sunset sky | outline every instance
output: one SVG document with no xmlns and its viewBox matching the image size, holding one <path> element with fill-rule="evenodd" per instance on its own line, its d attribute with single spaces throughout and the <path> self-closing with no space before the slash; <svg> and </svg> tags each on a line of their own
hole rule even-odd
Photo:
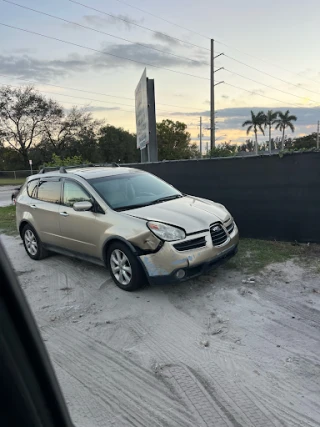
<svg viewBox="0 0 320 427">
<path fill-rule="evenodd" d="M 215 65 L 226 69 L 216 72 L 216 80 L 226 82 L 216 87 L 217 140 L 239 143 L 248 138 L 240 124 L 250 116 L 250 110 L 289 110 L 298 116 L 295 136 L 315 132 L 317 122 L 320 118 L 320 23 L 320 0 L 259 2 L 251 0 L 230 0 L 226 2 L 207 0 L 188 2 L 184 0 L 163 0 L 159 2 L 143 0 L 62 0 L 17 0 L 13 2 L 92 29 L 87 29 L 74 24 L 18 7 L 5 1 L 0 0 L 0 23 L 39 33 L 60 40 L 53 40 L 0 25 L 0 84 L 22 85 L 32 81 L 37 89 L 60 102 L 67 109 L 73 105 L 84 106 L 99 118 L 104 118 L 107 123 L 135 132 L 134 92 L 145 66 L 149 78 L 155 78 L 157 122 L 166 118 L 186 122 L 193 138 L 197 141 L 199 117 L 203 117 L 204 127 L 209 127 L 209 81 L 210 37 L 215 39 L 216 54 L 222 52 Z M 208 139 L 210 131 L 203 131 Z"/>
</svg>

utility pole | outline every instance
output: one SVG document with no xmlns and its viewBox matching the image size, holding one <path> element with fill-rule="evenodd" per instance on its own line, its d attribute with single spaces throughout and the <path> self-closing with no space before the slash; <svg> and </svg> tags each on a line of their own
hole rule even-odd
<svg viewBox="0 0 320 427">
<path fill-rule="evenodd" d="M 211 39 L 211 62 L 210 60 L 211 68 L 210 74 L 211 78 L 211 95 L 210 99 L 211 109 L 211 122 L 210 126 L 211 126 L 210 140 L 211 148 L 211 152 L 215 147 L 215 99 L 214 94 L 215 96 L 214 89 L 214 58 L 214 41 L 215 40 Z"/>
<path fill-rule="evenodd" d="M 202 156 L 202 118 L 200 115 L 200 159 Z"/>
<path fill-rule="evenodd" d="M 214 60 L 225 53 L 221 53 L 216 56 L 214 56 L 214 39 L 211 39 L 211 46 L 210 53 L 211 51 L 210 70 L 210 80 L 211 84 L 210 97 L 210 106 L 211 110 L 210 115 L 211 120 L 210 127 L 211 132 L 210 135 L 210 142 L 211 152 L 215 147 L 215 129 L 216 131 L 215 124 L 215 87 L 219 84 L 225 82 L 221 82 L 215 83 L 215 73 L 218 71 L 223 69 L 223 67 L 219 68 L 218 70 L 214 71 Z"/>
<path fill-rule="evenodd" d="M 316 138 L 317 144 L 317 149 L 318 149 L 320 148 L 319 145 L 319 140 L 320 126 L 320 122 L 318 119 L 317 134 L 317 140 Z"/>
</svg>

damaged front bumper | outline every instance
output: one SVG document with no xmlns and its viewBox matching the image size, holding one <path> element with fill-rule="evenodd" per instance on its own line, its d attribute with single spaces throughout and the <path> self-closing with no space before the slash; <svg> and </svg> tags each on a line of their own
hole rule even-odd
<svg viewBox="0 0 320 427">
<path fill-rule="evenodd" d="M 219 247 L 214 247 L 209 233 L 202 234 L 206 239 L 206 246 L 200 248 L 181 252 L 175 249 L 174 245 L 169 242 L 165 242 L 163 246 L 158 252 L 146 255 L 143 255 L 139 257 L 150 284 L 161 284 L 179 282 L 187 280 L 200 275 L 213 268 L 223 263 L 235 255 L 238 249 L 239 236 L 237 226 L 233 230 L 226 243 Z"/>
</svg>

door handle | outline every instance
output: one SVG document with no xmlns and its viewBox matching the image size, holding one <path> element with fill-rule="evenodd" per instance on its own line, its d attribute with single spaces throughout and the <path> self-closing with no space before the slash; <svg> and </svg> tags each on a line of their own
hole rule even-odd
<svg viewBox="0 0 320 427">
<path fill-rule="evenodd" d="M 65 212 L 60 212 L 60 215 L 65 217 L 69 216 L 69 214 Z"/>
<path fill-rule="evenodd" d="M 31 204 L 30 207 L 34 209 L 38 208 L 37 207 L 35 204 Z"/>
</svg>

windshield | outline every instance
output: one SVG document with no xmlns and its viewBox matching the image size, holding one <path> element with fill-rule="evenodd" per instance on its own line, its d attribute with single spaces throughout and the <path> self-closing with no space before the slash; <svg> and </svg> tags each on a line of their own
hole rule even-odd
<svg viewBox="0 0 320 427">
<path fill-rule="evenodd" d="M 160 203 L 167 200 L 182 197 L 181 193 L 173 187 L 164 181 L 151 174 L 135 172 L 122 175 L 116 175 L 93 179 L 89 180 L 89 182 L 107 204 L 115 210 L 124 210 L 133 208 L 146 206 L 151 204 Z"/>
</svg>

